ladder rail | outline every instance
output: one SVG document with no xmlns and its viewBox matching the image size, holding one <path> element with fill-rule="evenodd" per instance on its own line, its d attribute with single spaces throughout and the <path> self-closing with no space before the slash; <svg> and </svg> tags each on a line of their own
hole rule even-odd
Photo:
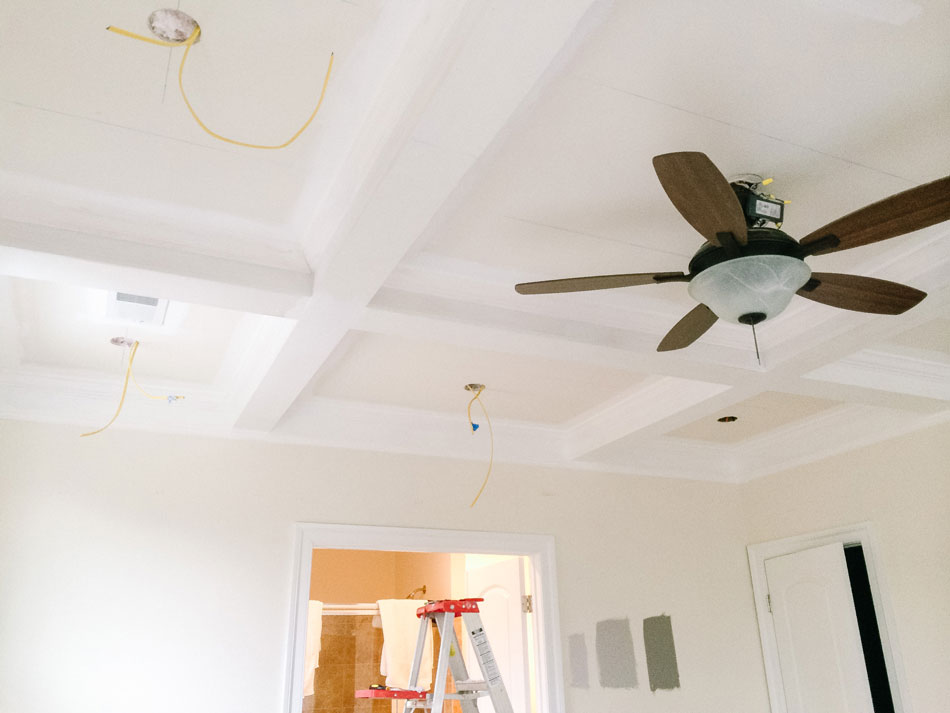
<svg viewBox="0 0 950 713">
<path fill-rule="evenodd" d="M 432 627 L 428 617 L 420 617 L 419 628 L 414 656 L 410 671 L 409 684 L 409 688 L 417 688 L 419 677 L 421 670 L 421 662 L 423 657 L 426 640 L 427 629 Z M 417 706 L 411 705 L 408 699 L 403 706 L 403 713 L 409 713 L 409 709 Z"/>
<path fill-rule="evenodd" d="M 514 713 L 509 696 L 478 612 L 462 612 L 461 617 L 468 633 L 474 653 L 483 677 L 483 681 L 487 686 L 490 699 L 496 713 Z"/>
<path fill-rule="evenodd" d="M 477 699 L 487 694 L 491 700 L 495 713 L 514 713 L 510 699 L 478 612 L 477 599 L 430 602 L 418 611 L 420 622 L 416 648 L 410 671 L 409 688 L 417 690 L 426 639 L 427 631 L 434 621 L 440 634 L 440 641 L 432 692 L 419 697 L 405 698 L 409 691 L 379 695 L 380 691 L 367 690 L 357 691 L 357 698 L 404 698 L 403 713 L 409 713 L 419 708 L 430 708 L 432 713 L 442 713 L 445 700 L 459 700 L 463 713 L 479 713 Z M 454 624 L 455 618 L 461 616 L 483 679 L 471 681 Z M 457 692 L 451 693 L 446 691 L 448 674 L 451 669 Z"/>
</svg>

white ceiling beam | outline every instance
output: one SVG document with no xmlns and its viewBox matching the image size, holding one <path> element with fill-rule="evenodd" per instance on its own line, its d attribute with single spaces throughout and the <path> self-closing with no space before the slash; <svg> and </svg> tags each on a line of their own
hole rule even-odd
<svg viewBox="0 0 950 713">
<path fill-rule="evenodd" d="M 632 389 L 612 402 L 596 409 L 579 420 L 567 430 L 564 445 L 564 454 L 567 459 L 572 460 L 583 457 L 606 445 L 691 408 L 729 390 L 730 386 L 701 381 L 668 377 L 654 378 Z"/>
<path fill-rule="evenodd" d="M 402 56 L 395 58 L 398 74 L 390 72 L 391 86 L 402 95 L 404 104 L 381 102 L 381 121 L 391 123 L 384 133 L 371 120 L 354 156 L 377 156 L 368 170 L 351 170 L 340 176 L 329 198 L 317 209 L 304 245 L 309 259 L 317 262 L 314 301 L 307 307 L 296 329 L 236 421 L 238 429 L 272 430 L 340 343 L 361 312 L 412 247 L 480 155 L 532 93 L 551 64 L 571 38 L 592 2 L 588 0 L 570 0 L 553 5 L 534 0 L 519 4 L 515 18 L 487 3 L 431 3 L 428 20 L 420 24 Z M 473 72 L 503 78 L 506 91 L 500 95 L 493 83 L 478 82 L 467 85 L 475 105 L 441 104 L 439 90 L 470 79 Z M 439 111 L 439 125 L 459 127 L 459 136 L 451 132 L 434 137 L 408 137 L 424 119 L 425 111 Z M 490 33 L 500 51 L 485 56 L 481 43 L 469 40 L 480 33 Z M 477 127 L 478 140 L 473 143 L 471 127 Z"/>
<path fill-rule="evenodd" d="M 474 436 L 464 418 L 460 421 L 457 415 L 370 403 L 320 397 L 296 403 L 271 435 L 278 438 L 289 438 L 332 447 L 469 459 L 487 464 L 490 452 L 487 429 L 480 429 Z M 540 425 L 492 419 L 496 462 L 523 463 L 564 466 L 559 456 L 562 433 L 560 429 Z M 472 468 L 473 476 L 484 475 L 484 464 Z"/>
<path fill-rule="evenodd" d="M 540 358 L 579 362 L 610 368 L 688 379 L 694 378 L 702 368 L 705 380 L 729 384 L 740 383 L 750 372 L 745 368 L 706 362 L 701 358 L 684 353 L 675 358 L 656 351 L 653 339 L 637 332 L 561 318 L 543 317 L 533 314 L 406 293 L 399 296 L 385 287 L 378 295 L 385 295 L 385 300 L 376 299 L 363 312 L 353 328 L 378 334 L 444 342 L 458 346 Z"/>
<path fill-rule="evenodd" d="M 23 278 L 80 285 L 275 316 L 285 316 L 292 313 L 311 294 L 312 274 L 256 265 L 81 232 L 4 219 L 0 219 L 0 274 Z"/>
</svg>

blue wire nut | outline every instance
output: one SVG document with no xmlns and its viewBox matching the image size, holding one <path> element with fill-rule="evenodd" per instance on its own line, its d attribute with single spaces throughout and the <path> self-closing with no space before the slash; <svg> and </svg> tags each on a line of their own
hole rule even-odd
<svg viewBox="0 0 950 713">
<path fill-rule="evenodd" d="M 479 424 L 473 422 L 471 423 L 472 431 L 473 433 L 478 430 L 479 426 Z"/>
</svg>

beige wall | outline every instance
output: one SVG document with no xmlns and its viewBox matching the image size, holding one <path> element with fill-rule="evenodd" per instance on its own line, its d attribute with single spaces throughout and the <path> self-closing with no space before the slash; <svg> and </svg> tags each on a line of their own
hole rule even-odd
<svg viewBox="0 0 950 713">
<path fill-rule="evenodd" d="M 0 713 L 45 713 L 68 708 L 76 713 L 123 713 L 132 702 L 140 713 L 179 711 L 277 712 L 282 702 L 291 595 L 293 523 L 307 521 L 420 527 L 418 493 L 429 487 L 457 494 L 456 499 L 425 515 L 427 527 L 553 534 L 556 542 L 562 636 L 584 632 L 591 655 L 591 689 L 566 688 L 567 710 L 726 713 L 760 713 L 768 708 L 745 550 L 748 542 L 861 520 L 875 521 L 884 544 L 884 567 L 893 597 L 917 713 L 939 710 L 950 696 L 931 655 L 948 637 L 946 486 L 947 427 L 892 443 L 852 462 L 837 460 L 741 487 L 498 464 L 478 507 L 468 509 L 470 493 L 457 485 L 473 464 L 450 460 L 112 430 L 92 439 L 79 439 L 75 428 L 0 421 Z M 633 627 L 640 687 L 629 691 L 600 689 L 592 637 L 598 620 L 628 616 Z M 652 694 L 647 684 L 640 621 L 661 612 L 672 616 L 683 689 Z"/>
<path fill-rule="evenodd" d="M 945 425 L 753 482 L 740 489 L 750 542 L 759 542 L 866 521 L 871 522 L 880 545 L 879 559 L 892 603 L 911 701 L 915 713 L 934 713 L 947 709 L 950 698 L 950 678 L 945 670 L 950 659 L 950 450 L 950 426 Z"/>
</svg>

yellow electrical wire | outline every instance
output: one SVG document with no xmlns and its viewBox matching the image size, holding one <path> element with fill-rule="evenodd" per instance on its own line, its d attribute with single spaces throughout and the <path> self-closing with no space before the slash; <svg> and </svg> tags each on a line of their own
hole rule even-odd
<svg viewBox="0 0 950 713">
<path fill-rule="evenodd" d="M 110 421 L 104 426 L 98 430 L 82 434 L 81 437 L 91 436 L 99 433 L 107 429 L 118 417 L 123 407 L 130 378 L 137 388 L 147 397 L 153 399 L 173 401 L 186 398 L 181 395 L 158 396 L 151 394 L 138 384 L 132 368 L 135 355 L 140 342 L 134 341 L 132 345 L 124 381 L 121 397 L 116 412 Z"/>
<path fill-rule="evenodd" d="M 122 409 L 126 395 L 129 381 L 132 370 L 132 365 L 139 343 L 138 341 L 135 341 L 131 349 L 128 366 L 126 372 L 121 397 L 116 412 L 110 421 L 103 427 L 95 431 L 81 434 L 82 438 L 100 433 L 108 428 L 118 417 Z"/>
<path fill-rule="evenodd" d="M 325 77 L 316 107 L 306 121 L 291 138 L 281 144 L 273 145 L 263 145 L 244 142 L 228 138 L 213 131 L 200 119 L 189 101 L 183 85 L 183 72 L 188 55 L 192 46 L 200 34 L 200 28 L 197 24 L 188 39 L 182 42 L 172 42 L 155 39 L 108 25 L 107 30 L 120 35 L 161 46 L 176 47 L 184 45 L 185 49 L 178 71 L 178 81 L 180 92 L 186 106 L 196 123 L 207 133 L 213 137 L 225 142 L 244 147 L 258 149 L 281 149 L 293 143 L 308 127 L 319 111 L 326 92 L 335 56 L 331 53 Z"/>
<path fill-rule="evenodd" d="M 467 410 L 469 422 L 472 429 L 472 433 L 475 434 L 475 426 L 472 420 L 471 413 L 472 404 L 477 400 L 485 416 L 489 431 L 490 439 L 490 456 L 488 470 L 479 491 L 470 505 L 470 508 L 476 504 L 485 488 L 491 474 L 493 464 L 494 444 L 492 424 L 486 408 L 483 402 L 481 401 L 480 396 L 484 388 L 476 390 L 475 394 L 469 402 Z"/>
</svg>

